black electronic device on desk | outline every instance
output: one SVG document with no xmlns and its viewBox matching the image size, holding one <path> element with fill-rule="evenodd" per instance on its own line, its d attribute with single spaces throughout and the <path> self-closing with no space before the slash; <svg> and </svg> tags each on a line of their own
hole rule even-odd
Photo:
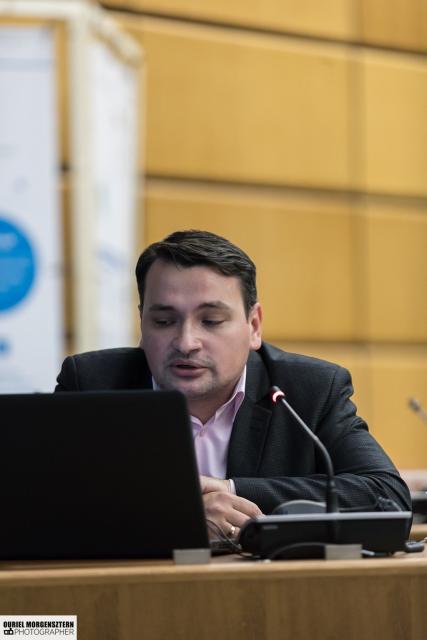
<svg viewBox="0 0 427 640">
<path fill-rule="evenodd" d="M 3 515 L 0 531 L 0 560 L 130 559 L 171 557 L 175 550 L 210 548 L 186 399 L 179 391 L 117 391 L 80 391 L 49 394 L 22 394 L 0 395 L 0 503 Z"/>
<path fill-rule="evenodd" d="M 412 513 L 407 511 L 387 512 L 315 513 L 261 516 L 247 522 L 240 533 L 239 542 L 244 551 L 255 553 L 263 558 L 313 558 L 324 557 L 325 545 L 338 544 L 343 545 L 360 544 L 363 550 L 378 554 L 391 554 L 397 551 L 407 551 L 406 545 Z"/>
<path fill-rule="evenodd" d="M 420 524 L 427 523 L 427 489 L 416 491 L 411 491 L 412 510 L 414 515 L 414 523 Z"/>
<path fill-rule="evenodd" d="M 391 500 L 379 499 L 379 511 L 339 512 L 332 461 L 326 448 L 285 399 L 285 393 L 275 386 L 271 390 L 271 399 L 274 403 L 281 402 L 316 445 L 324 458 L 328 476 L 325 503 L 318 503 L 305 500 L 296 500 L 279 506 L 276 514 L 257 517 L 248 521 L 240 532 L 239 543 L 243 551 L 257 554 L 262 558 L 324 558 L 327 545 L 360 545 L 366 554 L 389 554 L 399 551 L 413 551 L 422 549 L 408 547 L 407 539 L 412 519 L 412 511 L 400 511 Z"/>
<path fill-rule="evenodd" d="M 420 524 L 427 522 L 427 486 L 419 490 L 415 490 L 411 491 L 412 508 L 414 515 L 414 523 Z M 409 408 L 425 423 L 427 423 L 427 412 L 419 400 L 413 397 L 411 397 L 408 402 Z"/>
</svg>

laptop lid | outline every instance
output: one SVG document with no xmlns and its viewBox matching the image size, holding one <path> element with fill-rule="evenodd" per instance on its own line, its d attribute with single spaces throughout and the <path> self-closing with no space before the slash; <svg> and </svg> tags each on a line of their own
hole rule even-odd
<svg viewBox="0 0 427 640">
<path fill-rule="evenodd" d="M 207 532 L 190 424 L 185 397 L 177 391 L 99 391 L 95 392 L 66 392 L 51 394 L 24 394 L 0 395 L 0 502 L 2 510 L 2 525 L 0 529 L 0 559 L 161 558 L 171 556 L 174 549 L 209 548 Z"/>
</svg>

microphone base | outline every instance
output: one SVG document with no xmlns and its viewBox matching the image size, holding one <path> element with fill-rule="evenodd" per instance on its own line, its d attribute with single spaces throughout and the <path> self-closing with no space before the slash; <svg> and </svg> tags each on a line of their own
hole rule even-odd
<svg viewBox="0 0 427 640">
<path fill-rule="evenodd" d="M 271 515 L 279 515 L 317 513 L 326 513 L 326 503 L 300 499 L 301 500 L 294 500 L 285 502 L 278 505 L 274 510 Z"/>
<path fill-rule="evenodd" d="M 261 516 L 248 521 L 242 529 L 239 538 L 239 543 L 243 551 L 258 555 L 262 558 L 291 558 L 324 557 L 320 551 L 325 545 L 332 544 L 347 545 L 358 544 L 365 550 L 381 554 L 391 554 L 397 551 L 404 551 L 412 520 L 412 512 L 408 511 L 388 512 L 313 513 Z M 319 549 L 319 555 L 315 555 L 314 549 Z M 292 548 L 292 554 L 288 553 L 288 548 Z"/>
<path fill-rule="evenodd" d="M 412 508 L 413 512 L 421 515 L 427 516 L 427 489 L 423 490 L 411 492 Z"/>
</svg>

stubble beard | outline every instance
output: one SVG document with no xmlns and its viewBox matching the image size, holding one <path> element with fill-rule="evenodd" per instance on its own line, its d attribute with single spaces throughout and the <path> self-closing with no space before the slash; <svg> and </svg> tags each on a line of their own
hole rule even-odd
<svg viewBox="0 0 427 640">
<path fill-rule="evenodd" d="M 184 394 L 189 399 L 207 399 L 214 395 L 216 391 L 219 391 L 219 387 L 216 372 L 209 368 L 209 380 L 182 381 L 178 380 L 172 375 L 166 375 L 164 379 L 164 384 L 159 385 L 164 389 L 177 390 Z"/>
</svg>

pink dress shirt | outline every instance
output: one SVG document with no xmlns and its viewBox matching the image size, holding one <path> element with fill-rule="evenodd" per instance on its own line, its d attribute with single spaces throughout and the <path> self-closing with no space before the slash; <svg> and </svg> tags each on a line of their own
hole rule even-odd
<svg viewBox="0 0 427 640">
<path fill-rule="evenodd" d="M 226 403 L 219 407 L 213 416 L 204 424 L 196 417 L 190 415 L 199 474 L 224 479 L 226 478 L 226 469 L 228 449 L 234 419 L 245 397 L 246 367 L 245 367 L 239 380 L 236 385 L 230 398 Z M 159 386 L 153 378 L 153 390 L 160 390 Z M 230 489 L 234 492 L 233 482 Z"/>
</svg>

